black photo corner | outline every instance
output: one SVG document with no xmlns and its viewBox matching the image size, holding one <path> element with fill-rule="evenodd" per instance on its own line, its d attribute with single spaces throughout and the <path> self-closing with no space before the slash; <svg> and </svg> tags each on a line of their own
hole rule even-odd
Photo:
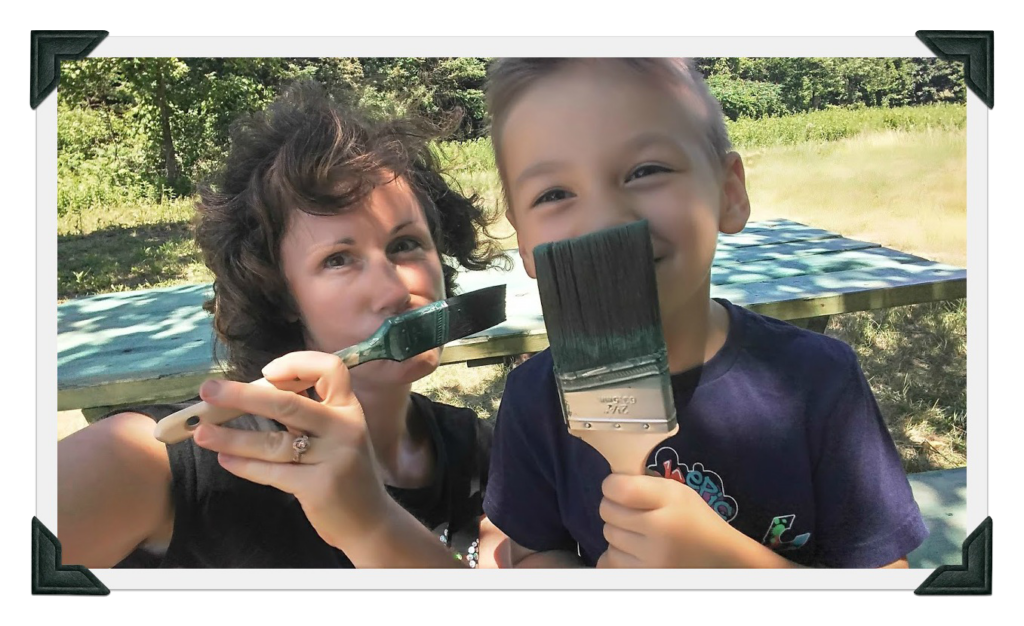
<svg viewBox="0 0 1024 626">
<path fill-rule="evenodd" d="M 919 30 L 915 33 L 918 39 L 940 59 L 963 62 L 966 86 L 991 109 L 994 105 L 994 31 Z M 940 566 L 913 592 L 917 595 L 992 595 L 992 517 L 987 517 L 962 543 L 962 564 Z M 109 595 L 109 589 L 85 566 L 61 563 L 61 544 L 38 518 L 32 517 L 32 594 L 87 595 Z M 58 87 L 61 61 L 86 58 L 108 35 L 108 31 L 31 31 L 31 76 L 30 103 L 33 111 Z"/>
<path fill-rule="evenodd" d="M 30 76 L 31 80 L 30 97 L 31 108 L 35 110 L 58 85 L 60 72 L 60 61 L 85 59 L 108 35 L 107 31 L 86 31 L 31 31 Z"/>
<path fill-rule="evenodd" d="M 61 545 L 58 539 L 34 516 L 32 522 L 32 572 L 31 591 L 33 595 L 109 595 L 109 589 L 88 569 L 79 565 L 63 565 L 61 561 Z"/>
</svg>

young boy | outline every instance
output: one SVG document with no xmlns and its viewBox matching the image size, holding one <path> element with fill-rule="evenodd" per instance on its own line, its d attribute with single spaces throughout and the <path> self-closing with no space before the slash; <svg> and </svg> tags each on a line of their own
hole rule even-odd
<svg viewBox="0 0 1024 626">
<path fill-rule="evenodd" d="M 500 59 L 490 69 L 488 97 L 492 118 L 492 139 L 507 205 L 527 273 L 535 279 L 534 246 L 645 218 L 650 222 L 664 331 L 680 430 L 651 451 L 647 476 L 612 475 L 603 457 L 587 444 L 566 432 L 548 350 L 511 372 L 498 415 L 485 512 L 512 540 L 512 563 L 526 567 L 592 566 L 603 567 L 907 567 L 906 555 L 928 535 L 894 445 L 854 354 L 845 343 L 710 298 L 710 274 L 718 233 L 741 232 L 750 213 L 742 161 L 731 149 L 720 108 L 699 76 L 685 61 L 669 59 Z"/>
</svg>

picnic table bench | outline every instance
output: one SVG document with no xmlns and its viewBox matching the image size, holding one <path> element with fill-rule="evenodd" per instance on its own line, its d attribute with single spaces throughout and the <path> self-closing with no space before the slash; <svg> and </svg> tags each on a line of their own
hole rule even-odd
<svg viewBox="0 0 1024 626">
<path fill-rule="evenodd" d="M 721 235 L 712 271 L 712 295 L 770 316 L 822 331 L 830 315 L 966 297 L 966 270 L 939 263 L 785 219 L 751 222 L 739 235 Z M 212 294 L 209 283 L 101 295 L 77 299 L 58 305 L 58 410 L 80 409 L 194 397 L 201 381 L 219 372 L 213 361 L 213 333 L 210 317 L 200 306 Z M 469 362 L 476 365 L 545 349 L 548 345 L 536 283 L 526 275 L 517 253 L 511 252 L 514 268 L 461 273 L 458 280 L 462 292 L 502 283 L 507 285 L 506 323 L 447 345 L 441 363 Z"/>
</svg>

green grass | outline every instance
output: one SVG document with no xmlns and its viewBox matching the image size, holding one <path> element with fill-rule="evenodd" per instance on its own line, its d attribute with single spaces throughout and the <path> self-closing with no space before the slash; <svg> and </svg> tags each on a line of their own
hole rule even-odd
<svg viewBox="0 0 1024 626">
<path fill-rule="evenodd" d="M 895 108 L 833 109 L 758 120 L 742 119 L 727 123 L 731 140 L 740 150 L 807 143 L 828 143 L 861 135 L 888 131 L 903 132 L 933 131 L 952 132 L 964 131 L 966 125 L 966 109 L 963 105 L 937 104 L 927 106 Z"/>
<path fill-rule="evenodd" d="M 187 283 L 211 282 L 212 275 L 203 264 L 193 237 L 191 225 L 193 206 L 190 200 L 157 205 L 126 207 L 105 207 L 91 211 L 82 216 L 70 214 L 58 218 L 58 303 L 72 298 L 102 293 L 125 291 Z"/>
<path fill-rule="evenodd" d="M 744 156 L 753 220 L 784 217 L 943 262 L 966 266 L 966 145 L 963 107 L 937 106 L 890 110 L 829 111 L 753 123 L 743 120 L 730 125 L 738 151 Z M 964 300 L 834 316 L 825 332 L 849 343 L 857 352 L 908 472 L 966 465 L 966 304 Z M 155 205 L 99 208 L 58 218 L 58 300 L 100 293 L 212 280 L 191 238 L 192 204 L 187 200 Z M 451 365 L 418 382 L 415 389 L 447 403 L 472 407 L 481 417 L 492 418 L 500 400 L 508 367 Z M 479 194 L 485 207 L 498 215 L 502 210 L 500 186 L 488 140 L 438 146 L 452 178 L 464 192 Z M 515 247 L 515 232 L 502 218 L 490 231 L 508 247 Z M 800 137 L 819 137 L 814 141 L 800 141 Z M 850 131 L 857 119 L 862 125 Z"/>
<path fill-rule="evenodd" d="M 957 300 L 834 316 L 825 334 L 837 337 L 854 347 L 907 470 L 913 472 L 966 466 L 966 421 L 966 300 Z"/>
</svg>

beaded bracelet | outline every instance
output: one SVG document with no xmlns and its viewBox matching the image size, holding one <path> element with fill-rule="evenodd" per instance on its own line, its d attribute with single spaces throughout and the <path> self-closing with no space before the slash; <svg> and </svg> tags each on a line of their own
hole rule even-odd
<svg viewBox="0 0 1024 626">
<path fill-rule="evenodd" d="M 444 531 L 439 537 L 440 541 L 453 553 L 453 557 L 457 560 L 466 560 L 470 568 L 476 568 L 479 560 L 479 554 L 478 549 L 479 543 L 479 539 L 474 540 L 469 546 L 465 555 L 456 550 L 452 550 L 451 541 L 447 526 Z"/>
</svg>

